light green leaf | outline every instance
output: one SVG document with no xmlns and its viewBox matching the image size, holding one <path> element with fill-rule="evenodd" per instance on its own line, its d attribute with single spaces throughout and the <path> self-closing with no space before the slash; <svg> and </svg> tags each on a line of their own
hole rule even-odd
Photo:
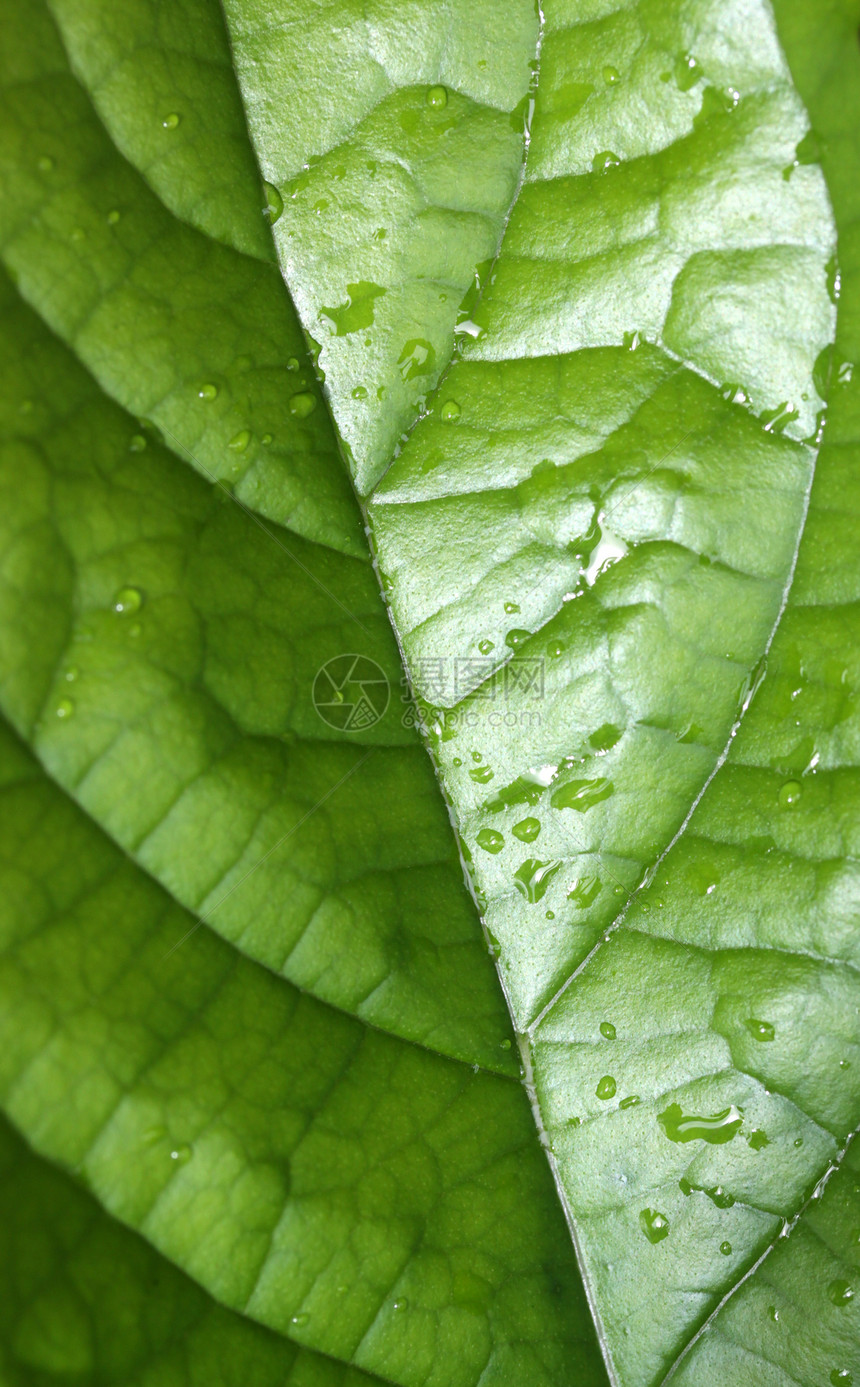
<svg viewBox="0 0 860 1387">
<path fill-rule="evenodd" d="M 856 1362 L 858 1048 L 856 578 L 853 466 L 860 429 L 856 134 L 860 103 L 856 0 L 692 1 L 547 0 L 539 17 L 528 4 L 341 1 L 312 11 L 289 0 L 126 4 L 122 24 L 103 0 L 51 0 L 50 11 L 8 0 L 0 248 L 19 290 L 4 289 L 1 707 L 45 770 L 9 741 L 3 1105 L 41 1153 L 84 1176 L 101 1202 L 225 1304 L 306 1345 L 405 1387 L 570 1387 L 586 1383 L 848 1383 Z M 360 527 L 362 515 L 417 702 L 410 701 Z M 64 1287 L 51 1313 L 74 1347 L 77 1300 Z M 520 1088 L 503 995 L 511 1007 L 538 1133 Z M 458 845 L 503 987 L 499 990 L 456 854 Z M 269 262 L 264 202 L 287 294 Z M 413 728 L 424 730 L 445 800 Z"/>
</svg>

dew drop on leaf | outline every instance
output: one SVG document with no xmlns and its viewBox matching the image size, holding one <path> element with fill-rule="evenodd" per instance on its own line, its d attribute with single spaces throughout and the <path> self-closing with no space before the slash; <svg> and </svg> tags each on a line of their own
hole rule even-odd
<svg viewBox="0 0 860 1387">
<path fill-rule="evenodd" d="M 665 1215 L 653 1209 L 647 1208 L 641 1211 L 639 1217 L 640 1226 L 648 1241 L 655 1245 L 669 1236 L 669 1222 Z"/>
<path fill-rule="evenodd" d="M 427 92 L 427 105 L 434 109 L 442 109 L 446 107 L 448 102 L 448 96 L 447 89 L 442 85 L 434 85 L 429 88 Z"/>
<path fill-rule="evenodd" d="M 176 1146 L 170 1152 L 170 1159 L 175 1163 L 179 1165 L 185 1164 L 190 1160 L 192 1153 L 190 1145 L 182 1143 Z"/>
<path fill-rule="evenodd" d="M 592 171 L 599 174 L 604 173 L 610 169 L 620 166 L 621 160 L 618 155 L 611 151 L 599 151 L 594 157 L 592 165 Z"/>
<path fill-rule="evenodd" d="M 690 53 L 680 56 L 675 66 L 675 78 L 677 85 L 681 91 L 688 91 L 699 81 L 702 75 L 701 67 L 697 61 Z"/>
<path fill-rule="evenodd" d="M 610 1075 L 601 1077 L 596 1087 L 595 1093 L 598 1098 L 605 1101 L 614 1097 L 617 1090 L 616 1079 Z"/>
<path fill-rule="evenodd" d="M 539 836 L 541 829 L 541 823 L 537 818 L 531 817 L 527 817 L 514 825 L 511 830 L 515 837 L 524 842 L 532 842 Z"/>
<path fill-rule="evenodd" d="M 720 1252 L 726 1256 L 731 1255 L 732 1251 L 732 1247 L 731 1243 L 727 1241 L 723 1241 L 720 1245 Z"/>
<path fill-rule="evenodd" d="M 56 706 L 56 715 L 59 719 L 66 720 L 72 716 L 74 711 L 74 703 L 69 699 L 61 699 Z"/>
<path fill-rule="evenodd" d="M 744 1023 L 753 1038 L 761 1042 L 769 1042 L 774 1040 L 775 1036 L 775 1028 L 771 1023 L 753 1018 L 749 1018 Z"/>
<path fill-rule="evenodd" d="M 790 808 L 796 805 L 799 801 L 802 795 L 802 787 L 799 781 L 792 780 L 785 783 L 780 789 L 778 799 L 781 808 Z"/>
<path fill-rule="evenodd" d="M 734 1105 L 716 1114 L 708 1116 L 685 1115 L 679 1104 L 673 1103 L 658 1116 L 658 1120 L 668 1138 L 673 1142 L 684 1143 L 694 1140 L 702 1140 L 710 1144 L 725 1144 L 736 1136 L 743 1123 L 743 1116 L 740 1110 Z"/>
<path fill-rule="evenodd" d="M 514 885 L 530 904 L 537 904 L 546 893 L 552 879 L 562 866 L 561 861 L 543 861 L 535 859 L 527 859 L 521 865 L 514 875 Z"/>
<path fill-rule="evenodd" d="M 293 395 L 289 402 L 288 408 L 291 415 L 296 418 L 303 419 L 307 417 L 316 409 L 317 403 L 316 395 L 308 391 L 302 391 Z"/>
<path fill-rule="evenodd" d="M 504 848 L 504 836 L 499 832 L 489 828 L 483 828 L 478 833 L 476 837 L 476 841 L 479 847 L 486 852 L 493 854 L 497 854 Z"/>
<path fill-rule="evenodd" d="M 282 197 L 278 189 L 269 182 L 263 182 L 263 188 L 265 203 L 263 209 L 263 214 L 271 225 L 275 224 L 282 215 L 284 206 Z"/>
<path fill-rule="evenodd" d="M 440 412 L 440 416 L 444 422 L 452 422 L 459 418 L 461 414 L 461 406 L 457 401 L 452 399 L 445 402 L 442 406 Z"/>
<path fill-rule="evenodd" d="M 118 590 L 113 600 L 113 610 L 119 615 L 130 615 L 139 611 L 142 605 L 143 596 L 139 588 L 128 586 Z"/>
<path fill-rule="evenodd" d="M 174 130 L 179 126 L 181 119 L 180 115 L 176 112 L 170 112 L 162 119 L 162 127 L 167 130 Z"/>
<path fill-rule="evenodd" d="M 850 1283 L 842 1279 L 834 1279 L 827 1285 L 827 1295 L 832 1304 L 840 1308 L 847 1306 L 854 1299 L 854 1290 Z"/>
<path fill-rule="evenodd" d="M 600 1023 L 599 1029 L 601 1034 L 605 1039 L 612 1040 L 616 1039 L 617 1032 L 614 1024 L 608 1021 L 604 1021 Z"/>
<path fill-rule="evenodd" d="M 198 391 L 198 397 L 202 400 L 207 401 L 211 401 L 217 398 L 219 391 L 217 385 L 211 382 L 206 382 L 201 385 Z"/>
<path fill-rule="evenodd" d="M 243 429 L 236 433 L 229 441 L 227 446 L 235 453 L 243 453 L 247 448 L 251 439 L 251 434 L 249 430 Z"/>
</svg>

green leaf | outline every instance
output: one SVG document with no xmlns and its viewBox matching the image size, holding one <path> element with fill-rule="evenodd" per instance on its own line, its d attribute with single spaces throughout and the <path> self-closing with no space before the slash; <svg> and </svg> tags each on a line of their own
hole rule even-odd
<svg viewBox="0 0 860 1387">
<path fill-rule="evenodd" d="M 856 900 L 858 646 L 852 476 L 860 419 L 855 131 L 860 93 L 855 0 L 777 0 L 726 4 L 513 3 L 302 4 L 185 0 L 167 15 L 148 1 L 52 0 L 50 11 L 6 0 L 0 249 L 18 287 L 3 289 L 0 707 L 44 769 L 8 740 L 2 1104 L 39 1152 L 83 1177 L 102 1204 L 226 1305 L 321 1353 L 407 1387 L 589 1383 L 846 1382 L 858 1371 L 855 1131 L 860 1120 Z M 66 1287 L 40 1309 L 46 1342 L 84 1343 L 79 1300 Z M 361 531 L 363 517 L 415 698 L 411 700 Z M 537 1131 L 521 1088 L 503 994 L 510 1005 Z M 458 848 L 503 985 L 499 989 L 460 867 Z M 288 295 L 272 268 L 264 205 Z M 253 1363 L 251 1337 L 222 1356 Z M 342 1371 L 309 1356 L 295 1373 Z"/>
<path fill-rule="evenodd" d="M 300 1348 L 215 1304 L 201 1289 L 137 1237 L 112 1220 L 80 1186 L 31 1152 L 4 1121 L 0 1127 L 0 1169 L 3 1175 L 0 1279 L 3 1332 L 0 1363 L 7 1387 L 48 1387 L 60 1381 L 193 1384 L 214 1383 L 221 1387 L 244 1387 L 250 1380 L 262 1387 L 370 1387 L 378 1380 Z"/>
</svg>

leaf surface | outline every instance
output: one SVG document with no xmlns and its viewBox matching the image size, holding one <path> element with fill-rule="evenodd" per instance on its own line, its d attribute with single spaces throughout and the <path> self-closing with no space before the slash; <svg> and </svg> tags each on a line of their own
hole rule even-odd
<svg viewBox="0 0 860 1387">
<path fill-rule="evenodd" d="M 167 17 L 147 0 L 128 3 L 128 33 L 102 0 L 52 0 L 51 13 L 5 0 L 16 41 L 5 61 L 2 255 L 40 323 L 8 288 L 0 701 L 47 771 L 137 863 L 115 867 L 136 906 L 111 955 L 93 943 L 117 908 L 86 873 L 116 851 L 31 764 L 23 778 L 63 843 L 11 835 L 10 1008 L 5 1107 L 41 1152 L 83 1174 L 104 1204 L 223 1301 L 290 1337 L 396 1383 L 569 1384 L 605 1380 L 584 1308 L 587 1295 L 613 1382 L 845 1382 L 857 1368 L 852 1133 L 858 1122 L 856 867 L 856 580 L 850 495 L 856 436 L 856 4 L 777 3 L 716 4 L 514 3 L 295 6 L 185 0 Z M 308 693 L 325 662 L 351 650 L 374 659 L 393 694 L 383 718 L 359 732 L 320 719 Z M 520 1042 L 529 1093 L 579 1260 L 582 1284 L 515 1076 L 515 1050 L 437 788 L 412 726 L 418 711 Z M 399 662 L 361 532 L 362 513 L 418 705 L 397 697 Z M 64 959 L 88 962 L 59 1012 L 45 1011 Z M 33 860 L 63 860 L 63 894 L 35 892 Z M 104 979 L 136 952 L 141 972 L 109 1000 Z M 51 1110 L 63 1082 L 76 1094 L 74 1123 Z M 264 201 L 289 297 L 269 264 Z M 266 184 L 258 197 L 248 132 Z M 128 1158 L 158 1132 L 133 1172 Z"/>
</svg>

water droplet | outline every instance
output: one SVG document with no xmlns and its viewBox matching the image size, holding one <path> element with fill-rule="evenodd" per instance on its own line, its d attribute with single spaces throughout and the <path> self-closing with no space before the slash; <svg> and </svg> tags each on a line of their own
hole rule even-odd
<svg viewBox="0 0 860 1387">
<path fill-rule="evenodd" d="M 505 643 L 510 649 L 515 650 L 531 638 L 531 632 L 521 628 L 513 628 L 507 632 L 505 639 Z"/>
<path fill-rule="evenodd" d="M 853 1387 L 853 1377 L 849 1370 L 845 1369 L 832 1369 L 829 1380 L 833 1387 Z"/>
<path fill-rule="evenodd" d="M 351 394 L 352 398 L 359 401 L 367 398 L 368 392 L 365 386 L 359 385 L 352 390 Z"/>
<path fill-rule="evenodd" d="M 487 783 L 494 778 L 494 774 L 489 766 L 482 766 L 469 771 L 470 778 L 478 783 L 483 784 Z"/>
<path fill-rule="evenodd" d="M 640 1104 L 641 1100 L 640 1096 L 635 1094 L 627 1096 L 619 1102 L 619 1108 L 626 1109 L 631 1108 Z"/>
<path fill-rule="evenodd" d="M 850 1283 L 841 1279 L 834 1279 L 827 1287 L 827 1295 L 831 1302 L 839 1308 L 845 1308 L 854 1298 L 854 1290 Z"/>
<path fill-rule="evenodd" d="M 134 587 L 128 586 L 117 591 L 113 600 L 113 609 L 117 614 L 128 615 L 134 614 L 140 610 L 143 600 L 143 596 L 140 590 Z"/>
<path fill-rule="evenodd" d="M 767 1308 L 768 1317 L 775 1323 L 779 1323 L 779 1313 L 777 1309 L 774 1305 L 769 1305 Z"/>
<path fill-rule="evenodd" d="M 606 65 L 603 69 L 603 79 L 607 86 L 615 86 L 620 80 L 620 74 L 614 66 Z"/>
<path fill-rule="evenodd" d="M 436 359 L 435 349 L 428 339 L 414 338 L 405 342 L 398 360 L 398 369 L 403 381 L 408 382 L 418 377 L 432 374 L 435 369 Z M 446 417 L 443 410 L 442 418 Z"/>
<path fill-rule="evenodd" d="M 592 780 L 574 779 L 555 791 L 551 798 L 551 803 L 554 808 L 571 808 L 584 813 L 600 802 L 609 798 L 614 792 L 614 787 L 605 777 Z"/>
<path fill-rule="evenodd" d="M 604 1021 L 600 1023 L 599 1029 L 601 1034 L 605 1039 L 612 1040 L 616 1039 L 616 1028 L 612 1022 Z"/>
<path fill-rule="evenodd" d="M 520 612 L 520 607 L 518 603 L 510 601 L 504 603 L 504 610 L 506 614 L 514 614 Z"/>
<path fill-rule="evenodd" d="M 293 1327 L 300 1328 L 306 1326 L 309 1322 L 311 1316 L 307 1313 L 299 1313 L 292 1316 L 290 1322 Z"/>
<path fill-rule="evenodd" d="M 174 130 L 179 126 L 181 119 L 180 115 L 175 112 L 171 112 L 164 117 L 162 121 L 162 127 L 167 130 Z"/>
<path fill-rule="evenodd" d="M 291 397 L 288 407 L 290 414 L 297 419 L 303 419 L 307 417 L 317 408 L 317 397 L 309 391 L 303 391 L 295 394 Z"/>
<path fill-rule="evenodd" d="M 584 909 L 590 906 L 600 893 L 601 885 L 600 879 L 593 875 L 587 875 L 576 880 L 569 891 L 567 899 L 573 902 L 578 909 Z"/>
<path fill-rule="evenodd" d="M 732 1247 L 731 1243 L 727 1241 L 723 1241 L 720 1245 L 720 1251 L 723 1255 L 728 1256 L 732 1254 Z"/>
<path fill-rule="evenodd" d="M 542 861 L 535 859 L 527 859 L 521 865 L 514 875 L 514 883 L 516 888 L 531 905 L 540 901 L 546 893 L 552 879 L 562 866 L 561 861 Z"/>
<path fill-rule="evenodd" d="M 541 829 L 541 823 L 537 818 L 531 817 L 527 817 L 513 826 L 511 831 L 520 841 L 527 842 L 532 842 L 539 836 Z"/>
<path fill-rule="evenodd" d="M 594 157 L 592 165 L 592 172 L 599 174 L 604 173 L 612 168 L 617 167 L 621 164 L 621 159 L 613 152 L 608 150 L 598 152 Z"/>
<path fill-rule="evenodd" d="M 714 1204 L 717 1208 L 726 1209 L 733 1207 L 735 1200 L 734 1196 L 724 1190 L 722 1186 L 707 1187 L 692 1182 L 685 1177 L 679 1179 L 679 1187 L 684 1196 L 689 1196 L 695 1191 L 705 1194 Z"/>
<path fill-rule="evenodd" d="M 263 189 L 265 201 L 263 209 L 263 214 L 271 225 L 275 224 L 282 215 L 284 206 L 283 199 L 278 189 L 271 183 L 263 181 Z"/>
<path fill-rule="evenodd" d="M 299 359 L 292 357 L 287 360 L 286 367 L 289 372 L 297 372 L 300 367 Z"/>
<path fill-rule="evenodd" d="M 770 1022 L 758 1020 L 753 1018 L 748 1018 L 744 1023 L 751 1035 L 757 1040 L 763 1042 L 769 1042 L 774 1040 L 775 1036 L 775 1028 Z"/>
<path fill-rule="evenodd" d="M 57 703 L 55 711 L 57 717 L 61 719 L 68 719 L 74 714 L 74 703 L 69 699 L 62 699 Z"/>
<path fill-rule="evenodd" d="M 266 433 L 262 435 L 261 442 L 263 446 L 268 446 L 272 443 L 273 439 L 273 435 L 270 433 Z"/>
<path fill-rule="evenodd" d="M 79 669 L 75 666 L 69 666 L 64 673 L 64 678 L 69 682 L 73 682 L 79 678 Z"/>
<path fill-rule="evenodd" d="M 478 648 L 480 653 L 487 656 L 494 648 L 494 642 L 488 639 L 484 639 L 478 642 Z"/>
<path fill-rule="evenodd" d="M 388 292 L 383 286 L 371 281 L 360 281 L 346 284 L 346 298 L 343 303 L 333 306 L 322 306 L 318 316 L 320 321 L 325 323 L 331 336 L 342 336 L 368 329 L 374 322 L 375 300 Z"/>
<path fill-rule="evenodd" d="M 186 1144 L 178 1144 L 175 1148 L 170 1151 L 170 1159 L 177 1164 L 181 1165 L 186 1163 L 190 1160 L 192 1153 L 190 1145 Z"/>
<path fill-rule="evenodd" d="M 121 214 L 119 210 L 114 208 L 109 211 L 106 219 L 109 225 L 115 225 L 121 220 Z"/>
<path fill-rule="evenodd" d="M 131 437 L 129 445 L 129 451 L 133 453 L 138 453 L 144 451 L 147 445 L 146 437 L 141 434 L 136 434 Z"/>
<path fill-rule="evenodd" d="M 668 1138 L 674 1142 L 685 1143 L 694 1140 L 702 1140 L 712 1144 L 725 1144 L 736 1136 L 743 1122 L 742 1112 L 734 1105 L 714 1115 L 708 1116 L 685 1115 L 678 1104 L 674 1103 L 658 1116 L 658 1120 Z"/>
<path fill-rule="evenodd" d="M 792 780 L 785 783 L 780 789 L 778 799 L 780 807 L 784 809 L 793 807 L 798 803 L 802 795 L 802 787 L 800 782 Z"/>
<path fill-rule="evenodd" d="M 37 167 L 40 172 L 46 173 L 52 171 L 55 165 L 52 157 L 44 155 L 37 160 Z"/>
<path fill-rule="evenodd" d="M 782 434 L 789 423 L 796 421 L 799 416 L 799 411 L 793 403 L 785 401 L 770 410 L 761 411 L 760 419 L 766 432 L 776 435 Z"/>
<path fill-rule="evenodd" d="M 434 109 L 442 109 L 446 107 L 448 102 L 448 96 L 447 89 L 442 85 L 436 85 L 430 87 L 427 92 L 427 105 Z"/>
<path fill-rule="evenodd" d="M 665 1215 L 653 1209 L 647 1208 L 641 1211 L 639 1217 L 640 1226 L 647 1239 L 655 1245 L 669 1236 L 669 1222 Z"/>
<path fill-rule="evenodd" d="M 251 434 L 249 430 L 243 429 L 234 435 L 229 441 L 227 446 L 235 453 L 243 453 L 247 448 L 251 440 Z"/>
<path fill-rule="evenodd" d="M 512 1046 L 511 1040 L 506 1038 L 500 1042 L 500 1048 L 504 1051 L 510 1051 Z"/>
<path fill-rule="evenodd" d="M 769 1139 L 764 1131 L 760 1129 L 753 1129 L 749 1134 L 747 1138 L 748 1143 L 752 1150 L 756 1151 L 760 1151 L 769 1144 Z"/>
<path fill-rule="evenodd" d="M 620 728 L 607 722 L 594 731 L 589 738 L 589 744 L 599 755 L 612 749 L 620 739 L 622 732 Z"/>
<path fill-rule="evenodd" d="M 563 642 L 558 640 L 549 643 L 547 647 L 547 655 L 551 658 L 557 658 L 561 656 L 565 650 L 565 646 Z"/>
<path fill-rule="evenodd" d="M 498 854 L 504 848 L 504 836 L 499 832 L 489 828 L 482 828 L 476 836 L 476 841 L 479 847 L 485 851 L 492 854 Z"/>
<path fill-rule="evenodd" d="M 679 58 L 675 66 L 674 74 L 676 83 L 681 91 L 688 91 L 699 81 L 702 75 L 702 70 L 696 59 L 691 54 L 687 53 Z"/>
<path fill-rule="evenodd" d="M 461 415 L 461 407 L 456 400 L 451 399 L 445 402 L 442 406 L 440 412 L 440 416 L 444 422 L 451 422 L 458 419 Z"/>
<path fill-rule="evenodd" d="M 396 1299 L 393 1303 L 393 1308 L 395 1312 L 399 1312 L 408 1308 L 408 1300 L 404 1297 Z"/>
<path fill-rule="evenodd" d="M 598 1098 L 605 1101 L 614 1097 L 617 1090 L 616 1079 L 610 1075 L 605 1075 L 599 1081 L 596 1087 L 595 1093 Z"/>
<path fill-rule="evenodd" d="M 217 385 L 211 382 L 206 382 L 200 386 L 197 393 L 200 399 L 206 401 L 211 401 L 217 398 L 219 390 Z"/>
</svg>

